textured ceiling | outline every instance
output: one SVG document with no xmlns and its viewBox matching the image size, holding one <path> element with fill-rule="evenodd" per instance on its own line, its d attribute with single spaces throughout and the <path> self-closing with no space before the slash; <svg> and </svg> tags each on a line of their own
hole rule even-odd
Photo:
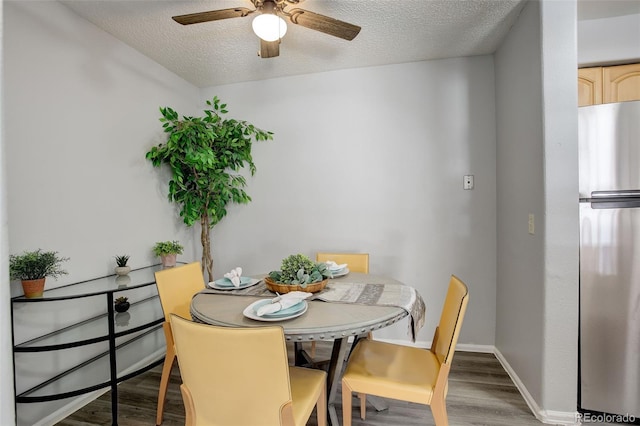
<svg viewBox="0 0 640 426">
<path fill-rule="evenodd" d="M 238 7 L 254 8 L 250 0 L 61 0 L 61 2 L 81 16 L 198 87 L 203 87 L 286 76 L 350 68 L 493 53 L 513 24 L 524 4 L 524 0 L 301 0 L 297 7 L 361 26 L 361 33 L 352 41 L 347 41 L 290 23 L 280 46 L 280 56 L 263 60 L 257 54 L 259 43 L 251 28 L 252 16 L 184 26 L 172 21 L 171 16 L 213 10 Z"/>
<path fill-rule="evenodd" d="M 64 0 L 60 1 L 81 16 L 195 85 L 200 87 L 349 68 L 492 53 L 517 17 L 523 0 L 439 0 L 435 1 L 415 0 L 305 0 L 294 6 L 361 26 L 361 33 L 352 41 L 347 41 L 299 26 L 290 24 L 281 44 L 279 57 L 266 59 L 258 57 L 259 40 L 251 30 L 252 16 L 184 26 L 172 21 L 171 16 L 212 10 L 239 7 L 255 8 L 249 0 L 152 1 L 92 0 Z"/>
</svg>

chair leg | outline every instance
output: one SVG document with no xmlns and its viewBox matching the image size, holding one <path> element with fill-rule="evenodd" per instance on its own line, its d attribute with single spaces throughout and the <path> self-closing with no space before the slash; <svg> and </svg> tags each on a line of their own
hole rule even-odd
<svg viewBox="0 0 640 426">
<path fill-rule="evenodd" d="M 310 350 L 310 355 L 312 359 L 315 359 L 316 353 L 316 342 L 312 340 Z"/>
<path fill-rule="evenodd" d="M 437 399 L 432 399 L 431 404 L 431 409 L 434 420 L 436 426 L 448 426 L 448 421 L 446 407 L 446 402 L 444 398 L 435 398 Z"/>
<path fill-rule="evenodd" d="M 183 401 L 185 409 L 185 426 L 195 426 L 195 409 L 191 393 L 187 387 L 183 383 L 180 387 L 181 393 L 183 397 Z"/>
<path fill-rule="evenodd" d="M 161 425 L 163 420 L 163 413 L 170 376 L 176 357 L 175 351 L 173 345 L 169 345 L 167 349 L 163 366 L 160 383 L 158 395 L 156 425 Z"/>
<path fill-rule="evenodd" d="M 360 416 L 362 420 L 365 420 L 366 414 L 366 394 L 362 393 L 358 393 L 358 396 L 360 400 Z"/>
<path fill-rule="evenodd" d="M 352 422 L 352 390 L 344 380 L 342 382 L 342 392 L 343 426 L 351 426 Z"/>
<path fill-rule="evenodd" d="M 317 418 L 317 422 L 318 426 L 327 426 L 327 397 L 326 380 L 325 384 L 322 389 L 321 395 L 320 395 L 316 405 Z"/>
<path fill-rule="evenodd" d="M 438 375 L 430 404 L 433 417 L 436 426 L 448 426 L 448 421 L 446 409 L 446 395 L 448 387 L 448 376 L 450 368 L 450 365 L 442 362 Z"/>
</svg>

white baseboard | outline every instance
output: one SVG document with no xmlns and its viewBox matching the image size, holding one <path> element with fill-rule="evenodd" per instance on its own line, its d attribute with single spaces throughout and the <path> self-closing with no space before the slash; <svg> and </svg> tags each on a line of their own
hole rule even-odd
<svg viewBox="0 0 640 426">
<path fill-rule="evenodd" d="M 494 353 L 496 348 L 492 345 L 462 344 L 457 344 L 456 347 L 456 351 L 468 352 L 489 353 Z M 421 348 L 430 348 L 432 341 L 423 341 L 411 342 L 407 340 L 395 339 L 384 339 L 373 337 L 377 340 L 385 342 Z"/>
<path fill-rule="evenodd" d="M 457 344 L 456 347 L 456 351 L 466 352 L 470 352 L 487 353 L 495 354 L 495 347 L 492 345 L 487 345 L 467 344 Z"/>
<path fill-rule="evenodd" d="M 578 425 L 582 424 L 578 420 L 577 412 L 565 412 L 545 410 L 541 408 L 529 392 L 526 387 L 515 372 L 506 359 L 498 349 L 494 347 L 494 354 L 510 377 L 515 385 L 518 389 L 534 416 L 543 423 L 555 425 Z"/>
</svg>

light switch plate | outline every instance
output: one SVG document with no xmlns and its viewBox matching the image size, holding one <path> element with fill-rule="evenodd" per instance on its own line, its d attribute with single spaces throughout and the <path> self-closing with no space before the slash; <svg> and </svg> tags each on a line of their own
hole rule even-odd
<svg viewBox="0 0 640 426">
<path fill-rule="evenodd" d="M 474 187 L 474 175 L 465 175 L 463 179 L 463 189 L 466 190 L 472 190 Z"/>
</svg>

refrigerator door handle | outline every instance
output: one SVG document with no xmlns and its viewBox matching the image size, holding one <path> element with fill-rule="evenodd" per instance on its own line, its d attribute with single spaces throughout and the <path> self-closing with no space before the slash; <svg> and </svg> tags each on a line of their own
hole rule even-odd
<svg viewBox="0 0 640 426">
<path fill-rule="evenodd" d="M 585 200 L 587 202 L 589 202 L 592 209 L 613 209 L 636 208 L 640 208 L 640 197 L 638 198 L 629 198 L 595 199 L 594 198 Z"/>
<path fill-rule="evenodd" d="M 609 190 L 605 191 L 593 191 L 591 194 L 592 199 L 599 199 L 622 198 L 640 198 L 640 190 Z"/>
<path fill-rule="evenodd" d="M 596 209 L 632 208 L 640 208 L 640 190 L 610 190 L 608 191 L 593 191 L 591 194 L 591 198 L 581 198 L 579 202 L 591 203 L 591 208 Z"/>
</svg>

